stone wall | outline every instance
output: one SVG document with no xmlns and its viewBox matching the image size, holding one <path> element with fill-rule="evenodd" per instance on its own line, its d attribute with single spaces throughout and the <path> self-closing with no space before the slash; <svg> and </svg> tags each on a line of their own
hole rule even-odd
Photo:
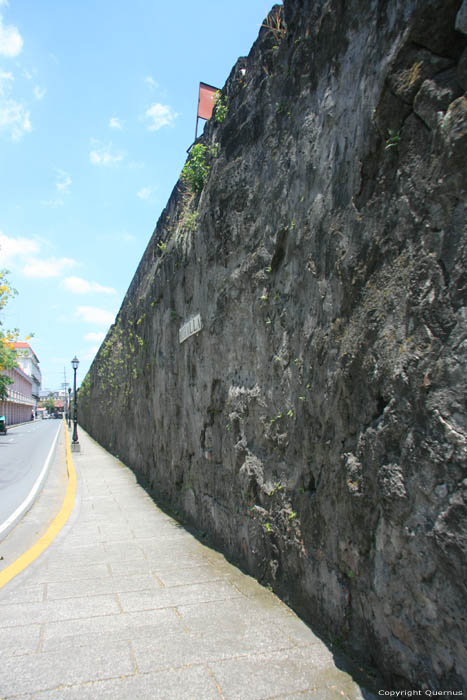
<svg viewBox="0 0 467 700">
<path fill-rule="evenodd" d="M 159 221 L 117 317 L 80 390 L 84 428 L 147 480 L 156 497 L 168 501 L 199 529 L 208 532 L 227 554 L 283 597 L 329 638 L 378 665 L 392 687 L 457 689 L 467 684 L 466 661 L 467 434 L 465 357 L 467 345 L 466 260 L 467 53 L 460 0 L 288 0 L 273 9 L 248 57 L 237 62 L 222 92 L 229 109 L 224 121 L 210 120 L 199 143 L 205 146 L 210 172 L 202 191 L 194 193 L 180 180 Z M 179 343 L 180 327 L 197 313 L 202 317 L 202 330 Z"/>
</svg>

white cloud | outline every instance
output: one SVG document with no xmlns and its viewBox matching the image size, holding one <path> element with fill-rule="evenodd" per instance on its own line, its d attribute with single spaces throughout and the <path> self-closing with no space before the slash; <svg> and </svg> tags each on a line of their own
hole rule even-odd
<svg viewBox="0 0 467 700">
<path fill-rule="evenodd" d="M 33 131 L 30 119 L 30 114 L 23 105 L 11 99 L 8 99 L 0 102 L 0 130 L 5 129 L 10 130 L 11 136 L 14 141 L 17 141 L 21 139 L 24 133 Z"/>
<path fill-rule="evenodd" d="M 69 189 L 72 183 L 71 178 L 68 173 L 62 170 L 58 170 L 58 178 L 56 183 L 56 187 L 58 191 L 64 194 L 69 194 Z"/>
<path fill-rule="evenodd" d="M 3 19 L 0 14 L 0 54 L 7 57 L 16 57 L 21 51 L 23 44 L 23 40 L 17 28 L 12 25 L 3 25 Z"/>
<path fill-rule="evenodd" d="M 59 198 L 55 198 L 57 199 L 49 200 L 42 200 L 41 202 L 41 206 L 49 208 L 55 209 L 64 205 L 64 201 Z"/>
<path fill-rule="evenodd" d="M 89 342 L 101 343 L 105 338 L 106 333 L 102 332 L 89 332 L 91 333 L 87 333 L 84 337 L 84 341 L 85 340 Z"/>
<path fill-rule="evenodd" d="M 149 199 L 152 193 L 152 188 L 148 186 L 149 187 L 143 187 L 139 192 L 138 190 L 137 195 L 140 199 L 145 200 Z"/>
<path fill-rule="evenodd" d="M 24 106 L 9 96 L 14 77 L 12 73 L 0 70 L 0 128 L 9 131 L 13 140 L 19 140 L 24 133 L 32 130 L 29 113 Z"/>
<path fill-rule="evenodd" d="M 69 291 L 75 294 L 87 294 L 92 293 L 115 294 L 116 290 L 110 287 L 106 287 L 95 282 L 88 282 L 88 281 L 78 277 L 71 276 L 63 280 L 63 286 Z"/>
<path fill-rule="evenodd" d="M 23 268 L 22 272 L 27 277 L 45 279 L 54 277 L 58 277 L 63 274 L 66 269 L 72 267 L 77 263 L 73 260 L 68 258 L 55 259 L 57 258 L 49 258 L 48 260 L 34 259 L 30 259 Z"/>
<path fill-rule="evenodd" d="M 44 207 L 55 209 L 64 206 L 64 201 L 61 197 L 61 195 L 65 195 L 65 196 L 70 194 L 70 187 L 72 183 L 72 180 L 70 176 L 67 172 L 60 169 L 56 169 L 57 174 L 56 189 L 60 196 L 55 197 L 54 199 L 48 200 L 42 200 L 40 204 Z"/>
<path fill-rule="evenodd" d="M 40 253 L 40 242 L 33 239 L 22 237 L 15 238 L 7 236 L 0 231 L 0 266 L 11 265 L 16 265 L 23 275 L 29 278 L 38 279 L 43 279 L 56 278 L 61 276 L 68 270 L 76 265 L 76 261 L 69 258 L 59 258 L 51 257 L 46 259 L 38 257 Z"/>
<path fill-rule="evenodd" d="M 16 257 L 27 256 L 38 253 L 40 246 L 35 240 L 22 237 L 16 238 L 8 237 L 0 231 L 0 263 L 3 267 L 10 260 Z"/>
<path fill-rule="evenodd" d="M 13 74 L 11 72 L 7 72 L 0 70 L 0 97 L 3 96 L 6 90 L 6 86 L 8 86 L 10 82 L 14 80 Z"/>
<path fill-rule="evenodd" d="M 170 126 L 179 115 L 168 105 L 163 105 L 159 103 L 155 103 L 145 112 L 145 116 L 150 122 L 147 128 L 151 131 L 156 131 L 165 126 Z"/>
<path fill-rule="evenodd" d="M 113 129 L 122 130 L 123 128 L 123 123 L 120 119 L 116 117 L 112 117 L 109 123 L 109 127 Z"/>
<path fill-rule="evenodd" d="M 146 78 L 145 76 L 144 82 L 149 85 L 152 89 L 155 89 L 159 87 L 159 84 L 151 77 L 153 76 L 147 76 Z"/>
<path fill-rule="evenodd" d="M 99 325 L 109 326 L 113 323 L 115 316 L 112 312 L 99 308 L 90 306 L 80 306 L 76 311 L 76 316 L 85 322 L 92 323 Z"/>
<path fill-rule="evenodd" d="M 104 166 L 112 166 L 117 164 L 123 160 L 123 154 L 118 152 L 116 153 L 112 153 L 112 144 L 105 145 L 96 140 L 92 139 L 91 143 L 95 145 L 95 149 L 90 152 L 90 161 L 93 165 Z"/>
<path fill-rule="evenodd" d="M 45 95 L 47 91 L 45 88 L 42 88 L 38 86 L 35 86 L 33 91 L 35 97 L 38 101 L 42 100 Z"/>
</svg>

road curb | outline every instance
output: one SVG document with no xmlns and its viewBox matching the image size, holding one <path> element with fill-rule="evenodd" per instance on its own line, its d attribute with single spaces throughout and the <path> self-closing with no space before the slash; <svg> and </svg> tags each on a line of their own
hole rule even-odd
<svg viewBox="0 0 467 700">
<path fill-rule="evenodd" d="M 70 441 L 65 422 L 63 422 L 64 427 L 66 450 L 66 460 L 68 479 L 66 491 L 63 503 L 59 512 L 45 533 L 38 539 L 36 543 L 23 554 L 14 562 L 0 573 L 0 589 L 38 558 L 50 545 L 53 542 L 68 520 L 74 507 L 76 490 L 76 473 L 71 452 Z"/>
</svg>

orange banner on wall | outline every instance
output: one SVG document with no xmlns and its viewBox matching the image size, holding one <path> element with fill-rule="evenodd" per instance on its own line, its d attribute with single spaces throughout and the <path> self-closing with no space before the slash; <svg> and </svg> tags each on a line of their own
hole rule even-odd
<svg viewBox="0 0 467 700">
<path fill-rule="evenodd" d="M 199 90 L 198 109 L 197 116 L 204 119 L 208 120 L 211 118 L 215 100 L 215 94 L 219 91 L 216 87 L 200 82 Z"/>
</svg>

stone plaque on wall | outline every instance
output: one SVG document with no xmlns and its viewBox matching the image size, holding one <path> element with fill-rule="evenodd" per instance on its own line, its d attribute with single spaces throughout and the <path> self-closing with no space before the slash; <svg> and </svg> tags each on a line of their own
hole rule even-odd
<svg viewBox="0 0 467 700">
<path fill-rule="evenodd" d="M 179 330 L 179 340 L 180 344 L 184 342 L 188 338 L 193 335 L 199 332 L 202 328 L 202 322 L 200 314 L 197 315 L 188 320 Z"/>
</svg>

